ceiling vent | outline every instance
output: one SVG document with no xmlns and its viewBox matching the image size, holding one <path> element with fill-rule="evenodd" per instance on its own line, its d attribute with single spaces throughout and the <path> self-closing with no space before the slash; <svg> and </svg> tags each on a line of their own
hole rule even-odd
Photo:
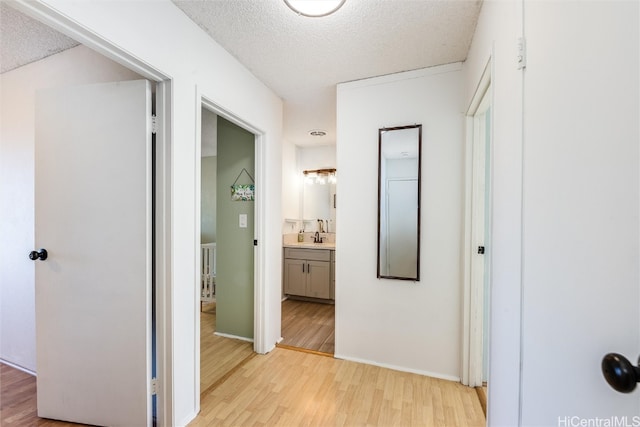
<svg viewBox="0 0 640 427">
<path fill-rule="evenodd" d="M 323 130 L 316 129 L 308 132 L 309 135 L 312 136 L 317 137 L 321 137 L 326 136 L 327 132 Z"/>
</svg>

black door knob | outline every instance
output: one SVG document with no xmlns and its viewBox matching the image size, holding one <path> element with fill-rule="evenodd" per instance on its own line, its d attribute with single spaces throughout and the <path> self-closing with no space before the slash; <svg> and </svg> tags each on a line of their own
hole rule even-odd
<svg viewBox="0 0 640 427">
<path fill-rule="evenodd" d="M 29 254 L 29 258 L 34 261 L 38 259 L 43 260 L 43 261 L 47 259 L 48 255 L 47 250 L 45 249 L 41 249 L 38 251 L 31 251 Z"/>
<path fill-rule="evenodd" d="M 609 385 L 616 390 L 622 393 L 631 393 L 636 387 L 637 382 L 640 382 L 640 367 L 632 365 L 630 361 L 625 357 L 616 353 L 609 353 L 602 360 L 601 366 L 604 377 Z M 638 363 L 640 366 L 640 357 Z"/>
</svg>

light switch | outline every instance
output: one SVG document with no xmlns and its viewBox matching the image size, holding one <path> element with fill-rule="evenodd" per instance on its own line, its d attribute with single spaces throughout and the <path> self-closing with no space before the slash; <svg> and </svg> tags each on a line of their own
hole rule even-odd
<svg viewBox="0 0 640 427">
<path fill-rule="evenodd" d="M 247 214 L 239 214 L 239 227 L 242 228 L 247 228 Z"/>
</svg>

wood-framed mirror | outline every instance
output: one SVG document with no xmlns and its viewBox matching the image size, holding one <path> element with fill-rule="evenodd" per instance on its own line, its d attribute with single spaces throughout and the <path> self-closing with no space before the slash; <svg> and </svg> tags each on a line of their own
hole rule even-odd
<svg viewBox="0 0 640 427">
<path fill-rule="evenodd" d="M 384 128 L 379 129 L 378 193 L 378 239 L 377 278 L 420 281 L 420 216 L 422 124 L 416 124 L 407 126 Z"/>
</svg>

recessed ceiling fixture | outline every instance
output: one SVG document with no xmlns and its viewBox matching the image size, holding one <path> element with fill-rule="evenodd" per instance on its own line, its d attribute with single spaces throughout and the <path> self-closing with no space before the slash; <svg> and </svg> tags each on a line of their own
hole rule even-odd
<svg viewBox="0 0 640 427">
<path fill-rule="evenodd" d="M 343 5 L 346 0 L 283 0 L 292 10 L 300 15 L 311 17 L 321 17 L 329 15 L 335 12 Z"/>
<path fill-rule="evenodd" d="M 323 130 L 315 129 L 317 130 L 313 130 L 309 131 L 309 135 L 311 136 L 320 137 L 326 136 L 327 132 Z"/>
</svg>

